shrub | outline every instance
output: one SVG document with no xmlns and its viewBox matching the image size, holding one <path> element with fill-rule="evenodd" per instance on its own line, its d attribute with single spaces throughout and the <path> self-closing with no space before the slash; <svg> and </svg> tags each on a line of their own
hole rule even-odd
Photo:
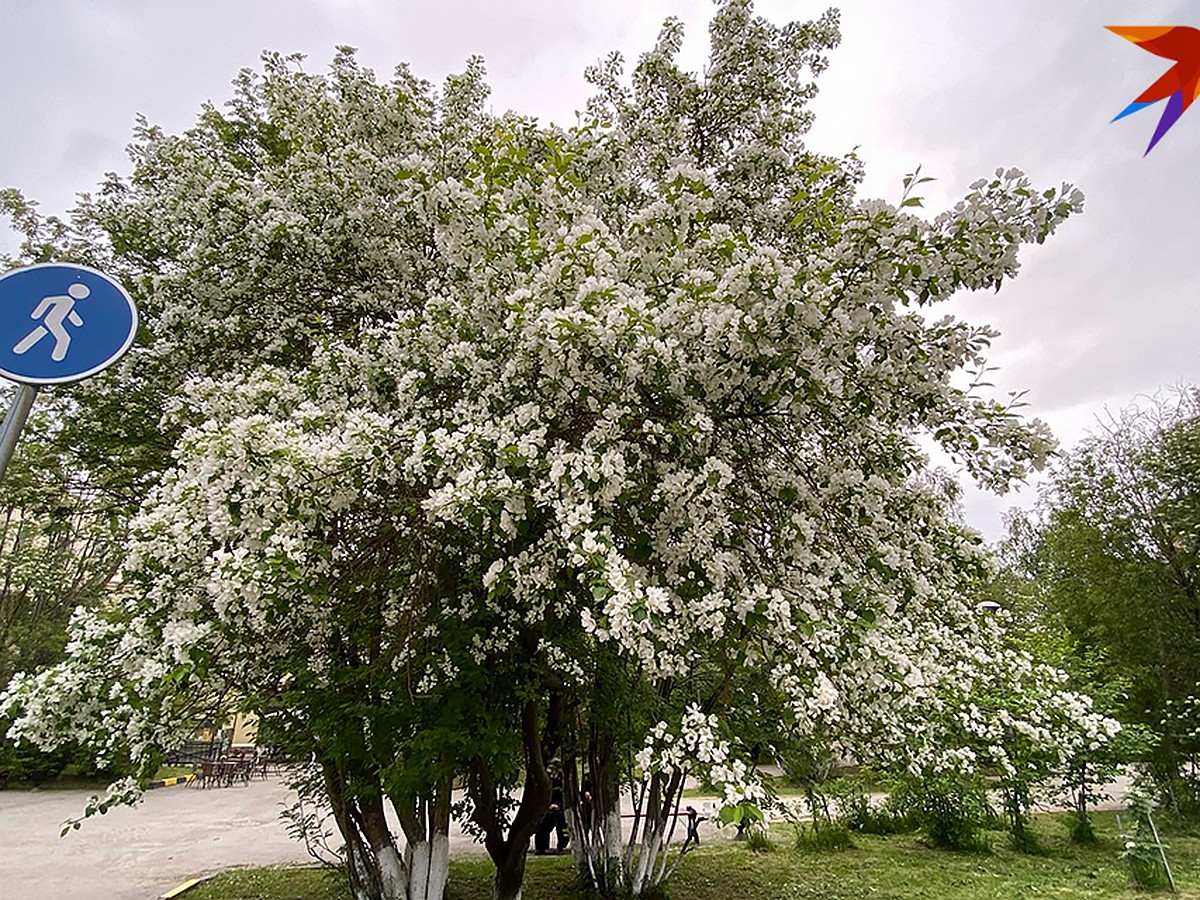
<svg viewBox="0 0 1200 900">
<path fill-rule="evenodd" d="M 760 853 L 767 853 L 775 850 L 775 844 L 770 838 L 767 829 L 761 825 L 752 825 L 746 830 L 745 837 L 745 844 L 747 849 L 753 852 Z"/>
<path fill-rule="evenodd" d="M 854 845 L 850 830 L 843 825 L 837 823 L 819 828 L 797 828 L 795 845 L 798 850 L 815 850 L 819 851 L 853 849 Z"/>
<path fill-rule="evenodd" d="M 881 803 L 873 803 L 862 782 L 851 779 L 841 779 L 835 791 L 838 812 L 837 819 L 849 832 L 884 836 L 915 831 L 917 826 L 911 815 L 893 803 L 891 794 Z"/>
<path fill-rule="evenodd" d="M 980 779 L 947 772 L 934 772 L 919 778 L 906 778 L 898 783 L 890 798 L 889 804 L 897 817 L 911 821 L 931 845 L 940 849 L 982 851 L 989 849 L 982 832 L 995 821 L 995 815 L 988 802 L 986 790 Z"/>
</svg>

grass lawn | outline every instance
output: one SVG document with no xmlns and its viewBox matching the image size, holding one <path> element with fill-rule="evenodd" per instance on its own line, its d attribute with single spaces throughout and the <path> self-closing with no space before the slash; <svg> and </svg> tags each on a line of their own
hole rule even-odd
<svg viewBox="0 0 1200 900">
<path fill-rule="evenodd" d="M 153 780 L 160 780 L 192 774 L 194 768 L 189 765 L 185 766 L 161 766 L 155 775 Z"/>
<path fill-rule="evenodd" d="M 1040 817 L 1036 827 L 1046 849 L 1045 855 L 1033 856 L 1008 851 L 1003 833 L 992 833 L 992 853 L 953 853 L 928 849 L 913 835 L 882 837 L 855 835 L 853 849 L 834 851 L 795 850 L 790 830 L 773 831 L 776 847 L 770 853 L 752 853 L 743 846 L 724 843 L 703 846 L 686 859 L 669 886 L 668 896 L 680 900 L 839 900 L 937 898 L 952 900 L 1010 900 L 1023 897 L 1082 898 L 1146 898 L 1147 892 L 1130 889 L 1125 868 L 1118 858 L 1117 828 L 1112 813 L 1097 817 L 1100 844 L 1088 848 L 1070 845 L 1064 824 L 1055 816 Z M 345 900 L 348 894 L 338 874 L 312 869 L 260 869 L 229 871 L 186 894 L 186 900 Z M 573 876 L 569 857 L 529 857 L 524 900 L 570 900 L 579 896 L 572 888 Z M 1162 836 L 1169 845 L 1168 857 L 1183 899 L 1200 900 L 1200 833 L 1170 831 Z M 446 900 L 489 900 L 492 868 L 485 858 L 454 860 Z"/>
</svg>

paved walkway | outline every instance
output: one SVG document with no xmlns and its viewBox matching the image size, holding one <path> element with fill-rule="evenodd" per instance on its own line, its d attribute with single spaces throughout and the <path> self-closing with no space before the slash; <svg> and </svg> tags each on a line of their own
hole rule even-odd
<svg viewBox="0 0 1200 900">
<path fill-rule="evenodd" d="M 289 799 L 289 791 L 275 779 L 224 789 L 199 790 L 194 787 L 176 786 L 149 791 L 143 803 L 135 808 L 119 808 L 85 821 L 80 829 L 59 837 L 63 821 L 81 814 L 91 790 L 0 791 L 0 895 L 17 900 L 150 900 L 190 877 L 230 867 L 308 861 L 304 847 L 291 839 L 278 815 Z"/>
</svg>

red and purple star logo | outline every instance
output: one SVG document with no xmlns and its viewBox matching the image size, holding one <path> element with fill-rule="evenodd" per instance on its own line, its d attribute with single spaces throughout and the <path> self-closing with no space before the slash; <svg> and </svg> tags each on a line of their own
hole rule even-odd
<svg viewBox="0 0 1200 900">
<path fill-rule="evenodd" d="M 1109 30 L 1154 54 L 1175 61 L 1175 65 L 1149 87 L 1111 121 L 1115 121 L 1162 100 L 1167 100 L 1166 107 L 1144 155 L 1148 153 L 1178 120 L 1200 93 L 1200 30 L 1191 27 L 1171 26 L 1106 26 Z"/>
</svg>

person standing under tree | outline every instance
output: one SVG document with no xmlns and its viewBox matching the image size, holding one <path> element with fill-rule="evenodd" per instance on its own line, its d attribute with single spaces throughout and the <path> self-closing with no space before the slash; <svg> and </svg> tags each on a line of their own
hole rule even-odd
<svg viewBox="0 0 1200 900">
<path fill-rule="evenodd" d="M 550 771 L 552 791 L 550 804 L 535 834 L 534 841 L 534 852 L 538 855 L 544 855 L 549 852 L 550 834 L 552 830 L 556 833 L 556 852 L 561 853 L 567 849 L 570 839 L 567 832 L 565 816 L 563 808 L 564 800 L 563 777 L 561 771 L 556 768 Z"/>
</svg>

